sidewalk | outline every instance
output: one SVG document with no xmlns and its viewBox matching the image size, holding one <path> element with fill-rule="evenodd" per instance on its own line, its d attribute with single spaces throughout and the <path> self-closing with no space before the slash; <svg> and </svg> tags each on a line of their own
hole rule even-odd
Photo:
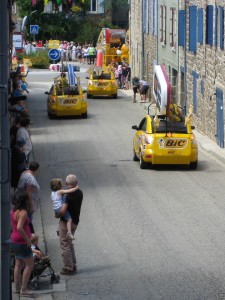
<svg viewBox="0 0 225 300">
<path fill-rule="evenodd" d="M 221 148 L 212 140 L 208 137 L 195 130 L 194 133 L 196 137 L 198 145 L 199 148 L 204 151 L 211 155 L 218 160 L 223 163 L 225 163 L 225 148 Z M 118 95 L 130 97 L 130 101 L 131 105 L 137 105 L 143 108 L 143 110 L 149 111 L 148 110 L 149 102 L 145 103 L 141 103 L 140 100 L 140 96 L 141 95 L 137 94 L 136 98 L 137 103 L 133 103 L 133 90 L 131 89 L 129 90 L 118 90 Z M 154 112 L 154 104 L 150 110 L 153 114 Z"/>
</svg>

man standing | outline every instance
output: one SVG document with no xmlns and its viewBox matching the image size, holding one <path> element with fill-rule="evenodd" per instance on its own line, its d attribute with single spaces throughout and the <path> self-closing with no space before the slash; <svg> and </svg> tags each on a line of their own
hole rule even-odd
<svg viewBox="0 0 225 300">
<path fill-rule="evenodd" d="M 76 259 L 74 246 L 71 239 L 68 239 L 67 234 L 67 223 L 63 216 L 67 210 L 70 215 L 72 220 L 72 224 L 71 231 L 74 236 L 75 231 L 77 228 L 79 221 L 81 207 L 83 198 L 82 190 L 78 189 L 72 193 L 64 195 L 63 204 L 59 212 L 55 217 L 60 217 L 59 224 L 59 234 L 61 253 L 63 261 L 64 266 L 59 274 L 64 275 L 74 275 L 77 270 Z M 66 177 L 66 184 L 68 189 L 72 188 L 77 186 L 77 178 L 75 174 L 71 174 Z"/>
</svg>

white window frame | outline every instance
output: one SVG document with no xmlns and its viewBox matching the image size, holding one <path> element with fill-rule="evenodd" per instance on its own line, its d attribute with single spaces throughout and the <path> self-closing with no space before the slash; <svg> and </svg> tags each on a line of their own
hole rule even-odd
<svg viewBox="0 0 225 300">
<path fill-rule="evenodd" d="M 175 52 L 176 48 L 176 43 L 177 27 L 177 13 L 176 8 L 172 7 L 170 9 L 170 46 Z"/>
</svg>

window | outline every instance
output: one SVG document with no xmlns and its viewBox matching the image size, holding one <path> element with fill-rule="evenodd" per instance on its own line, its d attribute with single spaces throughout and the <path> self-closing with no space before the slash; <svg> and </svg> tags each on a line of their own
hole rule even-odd
<svg viewBox="0 0 225 300">
<path fill-rule="evenodd" d="M 165 45 L 166 45 L 166 7 L 165 5 L 161 5 L 160 8 L 160 42 Z"/>
<path fill-rule="evenodd" d="M 203 44 L 203 10 L 204 9 L 200 8 L 198 10 L 198 42 L 201 44 Z"/>
<path fill-rule="evenodd" d="M 224 11 L 223 7 L 218 6 L 220 7 L 216 7 L 216 16 L 215 20 L 216 24 L 215 25 L 215 47 L 219 47 L 220 49 L 224 49 Z"/>
<path fill-rule="evenodd" d="M 152 0 L 152 34 L 155 36 L 157 36 L 157 0 Z"/>
<path fill-rule="evenodd" d="M 178 46 L 183 46 L 184 48 L 185 44 L 185 10 L 179 10 L 178 17 L 178 25 L 179 23 L 178 32 Z"/>
<path fill-rule="evenodd" d="M 177 24 L 175 23 L 177 23 L 176 8 L 170 8 L 170 45 L 175 51 L 176 45 L 176 28 Z"/>
<path fill-rule="evenodd" d="M 90 8 L 89 12 L 92 13 L 104 13 L 104 8 L 102 4 L 103 0 L 90 0 Z"/>
<path fill-rule="evenodd" d="M 211 5 L 207 5 L 206 12 L 206 44 L 213 45 L 213 6 Z"/>
<path fill-rule="evenodd" d="M 193 5 L 189 7 L 189 51 L 197 52 L 197 34 L 196 30 L 197 16 L 197 7 L 194 5 Z"/>
</svg>

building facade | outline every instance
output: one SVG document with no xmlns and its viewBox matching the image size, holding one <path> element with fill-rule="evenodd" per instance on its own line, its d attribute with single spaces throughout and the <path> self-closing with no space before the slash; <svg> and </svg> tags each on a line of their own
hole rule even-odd
<svg viewBox="0 0 225 300">
<path fill-rule="evenodd" d="M 224 20 L 225 2 L 221 0 L 141 0 L 137 1 L 131 0 L 130 5 L 130 58 L 132 70 L 136 75 L 151 81 L 153 73 L 153 68 L 154 64 L 162 64 L 164 65 L 172 87 L 172 101 L 183 107 L 186 113 L 191 105 L 193 106 L 193 122 L 197 130 L 208 136 L 217 143 L 220 147 L 224 147 L 224 100 L 225 84 L 224 80 L 225 76 L 224 27 Z M 148 24 L 147 28 L 144 24 Z M 142 9 L 148 7 L 148 9 Z"/>
</svg>

